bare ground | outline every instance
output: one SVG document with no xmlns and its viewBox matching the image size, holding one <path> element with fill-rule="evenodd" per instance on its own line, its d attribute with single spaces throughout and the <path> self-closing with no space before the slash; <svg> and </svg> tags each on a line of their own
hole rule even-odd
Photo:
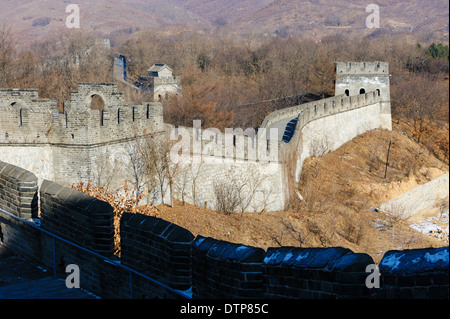
<svg viewBox="0 0 450 319">
<path fill-rule="evenodd" d="M 438 159 L 426 149 L 399 132 L 384 130 L 373 130 L 357 137 L 340 148 L 319 158 L 310 158 L 305 161 L 299 190 L 305 200 L 293 200 L 290 208 L 283 212 L 234 214 L 228 215 L 200 207 L 176 202 L 174 207 L 158 206 L 155 215 L 188 229 L 194 234 L 264 248 L 280 246 L 315 247 L 341 246 L 371 255 L 375 262 L 379 262 L 386 251 L 394 249 L 405 249 L 446 246 L 448 243 L 421 233 L 409 227 L 410 221 L 401 219 L 397 220 L 390 219 L 384 214 L 371 209 L 383 202 L 448 172 L 448 165 Z M 384 179 L 388 142 L 392 141 L 386 177 Z"/>
</svg>

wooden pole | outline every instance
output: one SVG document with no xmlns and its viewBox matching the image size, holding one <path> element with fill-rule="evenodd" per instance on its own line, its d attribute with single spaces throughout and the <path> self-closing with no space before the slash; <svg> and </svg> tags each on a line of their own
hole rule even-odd
<svg viewBox="0 0 450 319">
<path fill-rule="evenodd" d="M 384 179 L 386 179 L 387 173 L 388 164 L 389 160 L 389 156 L 391 144 L 391 140 L 389 143 L 387 155 L 385 170 Z"/>
</svg>

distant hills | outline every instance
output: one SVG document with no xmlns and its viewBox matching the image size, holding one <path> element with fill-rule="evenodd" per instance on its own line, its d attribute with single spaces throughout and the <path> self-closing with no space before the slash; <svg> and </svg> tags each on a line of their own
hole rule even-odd
<svg viewBox="0 0 450 319">
<path fill-rule="evenodd" d="M 287 37 L 293 34 L 302 34 L 318 39 L 324 35 L 336 33 L 359 33 L 363 36 L 375 37 L 387 33 L 402 33 L 416 35 L 425 41 L 448 42 L 449 5 L 447 0 L 371 0 L 367 2 L 358 0 L 126 0 L 77 0 L 80 10 L 81 28 L 94 31 L 103 36 L 113 36 L 119 33 L 131 33 L 144 29 L 151 29 L 159 32 L 174 33 L 189 31 L 198 31 L 206 33 L 217 32 L 240 35 L 251 33 Z M 66 6 L 74 2 L 66 0 L 0 0 L 0 22 L 12 26 L 14 32 L 20 36 L 21 41 L 26 42 L 33 39 L 43 39 L 56 34 L 58 29 L 65 28 Z M 380 6 L 381 29 L 368 29 L 365 25 L 366 18 L 370 13 L 365 12 L 366 5 L 373 3 Z"/>
</svg>

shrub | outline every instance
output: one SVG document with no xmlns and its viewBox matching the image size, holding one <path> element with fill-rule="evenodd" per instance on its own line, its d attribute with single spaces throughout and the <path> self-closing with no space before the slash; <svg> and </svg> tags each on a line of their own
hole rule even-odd
<svg viewBox="0 0 450 319">
<path fill-rule="evenodd" d="M 49 24 L 50 22 L 50 18 L 46 17 L 41 17 L 43 18 L 38 18 L 33 20 L 32 25 L 33 26 L 45 26 Z"/>
</svg>

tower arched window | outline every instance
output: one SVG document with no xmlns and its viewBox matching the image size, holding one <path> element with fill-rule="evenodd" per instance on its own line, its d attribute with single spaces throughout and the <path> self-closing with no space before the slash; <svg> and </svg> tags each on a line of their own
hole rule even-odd
<svg viewBox="0 0 450 319">
<path fill-rule="evenodd" d="M 100 125 L 103 126 L 103 117 L 105 105 L 105 102 L 101 96 L 97 94 L 93 94 L 91 97 L 90 105 L 90 109 L 93 110 L 97 110 L 99 111 L 100 119 Z"/>
</svg>

